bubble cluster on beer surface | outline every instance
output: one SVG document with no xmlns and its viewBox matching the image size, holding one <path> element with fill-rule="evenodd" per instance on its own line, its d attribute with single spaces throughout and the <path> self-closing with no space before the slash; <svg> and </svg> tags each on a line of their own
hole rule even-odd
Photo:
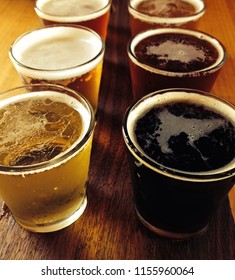
<svg viewBox="0 0 235 280">
<path fill-rule="evenodd" d="M 214 64 L 217 60 L 219 56 L 217 49 L 210 43 L 202 38 L 198 38 L 194 36 L 188 34 L 172 33 L 167 33 L 163 34 L 158 34 L 148 37 L 144 39 L 136 45 L 134 50 L 135 54 L 139 61 L 148 65 L 152 67 L 166 71 L 175 72 L 186 72 L 199 71 L 203 69 L 207 68 Z"/>
<path fill-rule="evenodd" d="M 0 108 L 0 130 L 2 136 L 0 140 L 0 164 L 7 166 L 20 166 L 34 164 L 49 160 L 71 147 L 85 132 L 84 122 L 81 117 L 81 113 L 72 107 L 70 99 L 66 102 L 51 93 L 48 95 L 30 94 L 23 98 L 19 98 L 9 104 Z M 63 94 L 63 100 L 68 100 L 66 99 Z"/>
</svg>

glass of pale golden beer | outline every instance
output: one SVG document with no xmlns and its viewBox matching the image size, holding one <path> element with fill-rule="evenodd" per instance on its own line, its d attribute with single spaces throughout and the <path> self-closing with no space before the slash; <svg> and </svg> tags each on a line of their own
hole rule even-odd
<svg viewBox="0 0 235 280">
<path fill-rule="evenodd" d="M 195 29 L 199 20 L 204 14 L 206 9 L 205 4 L 203 0 L 129 0 L 128 5 L 131 32 L 133 36 L 139 33 L 149 29 L 157 28 L 174 27 L 188 28 Z"/>
<path fill-rule="evenodd" d="M 95 31 L 105 40 L 107 35 L 107 31 L 110 13 L 111 0 L 102 0 L 98 1 L 94 0 L 59 0 L 37 0 L 35 6 L 35 11 L 38 16 L 43 24 L 43 25 L 60 24 L 65 24 L 63 23 L 72 24 L 78 24 L 92 29 Z"/>
<path fill-rule="evenodd" d="M 70 89 L 57 85 L 38 85 L 21 86 L 0 94 L 0 123 L 1 135 L 5 135 L 0 140 L 0 195 L 10 210 L 16 222 L 26 229 L 35 232 L 50 232 L 59 230 L 70 225 L 80 217 L 86 208 L 87 202 L 86 190 L 94 126 L 94 112 L 88 101 L 80 94 Z"/>
<path fill-rule="evenodd" d="M 203 32 L 194 30 L 179 28 L 161 28 L 157 29 L 149 30 L 138 34 L 129 41 L 128 48 L 128 53 L 134 100 L 137 99 L 151 92 L 167 88 L 193 88 L 209 92 L 213 86 L 219 73 L 223 66 L 226 60 L 226 51 L 222 43 L 212 36 Z"/>
<path fill-rule="evenodd" d="M 105 48 L 103 39 L 94 31 L 85 27 L 63 25 L 59 26 L 56 25 L 39 28 L 26 33 L 17 38 L 11 47 L 9 53 L 11 60 L 22 79 L 25 84 L 45 83 L 56 84 L 68 87 L 79 92 L 85 96 L 91 104 L 95 112 L 97 110 L 100 85 L 102 73 L 102 68 Z"/>
<path fill-rule="evenodd" d="M 203 234 L 235 183 L 235 106 L 227 101 L 208 93 L 193 89 L 166 89 L 151 93 L 133 103 L 128 109 L 123 120 L 123 135 L 127 149 L 132 181 L 136 213 L 141 222 L 152 231 L 162 236 L 177 239 L 189 238 Z"/>
</svg>

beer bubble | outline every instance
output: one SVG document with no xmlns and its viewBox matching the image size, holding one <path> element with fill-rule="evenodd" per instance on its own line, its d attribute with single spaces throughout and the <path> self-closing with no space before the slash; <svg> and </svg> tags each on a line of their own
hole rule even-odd
<svg viewBox="0 0 235 280">
<path fill-rule="evenodd" d="M 56 122 L 60 121 L 61 117 L 54 112 L 49 112 L 44 116 L 46 116 L 46 120 L 49 122 Z"/>
<path fill-rule="evenodd" d="M 51 104 L 53 101 L 51 99 L 47 98 L 47 100 L 46 98 L 44 102 L 45 104 L 46 105 Z"/>
</svg>

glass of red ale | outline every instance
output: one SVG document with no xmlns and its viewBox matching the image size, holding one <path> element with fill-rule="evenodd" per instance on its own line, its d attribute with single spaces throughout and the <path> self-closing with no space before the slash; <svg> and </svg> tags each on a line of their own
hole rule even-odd
<svg viewBox="0 0 235 280">
<path fill-rule="evenodd" d="M 196 28 L 197 24 L 199 20 L 204 14 L 206 9 L 205 4 L 203 0 L 129 0 L 128 5 L 129 16 L 130 22 L 130 27 L 132 35 L 135 35 L 146 30 L 156 28 L 171 27 L 192 28 Z"/>
<path fill-rule="evenodd" d="M 105 40 L 107 35 L 107 31 L 110 13 L 111 0 L 102 0 L 98 1 L 94 0 L 58 0 L 37 0 L 35 6 L 35 11 L 41 21 L 43 25 L 62 24 L 76 24 L 84 26 L 90 28 L 95 31 Z"/>
<path fill-rule="evenodd" d="M 205 232 L 213 217 L 235 183 L 235 106 L 224 100 L 214 95 L 194 89 L 166 89 L 151 93 L 133 103 L 127 110 L 123 120 L 123 136 L 126 145 L 131 174 L 136 213 L 141 222 L 152 231 L 162 236 L 177 239 L 183 239 L 198 236 Z"/>
<path fill-rule="evenodd" d="M 159 28 L 139 33 L 130 40 L 128 46 L 128 53 L 133 93 L 135 99 L 139 98 L 153 91 L 168 88 L 180 87 L 185 88 L 193 88 L 205 91 L 210 91 L 220 71 L 226 60 L 226 51 L 222 43 L 210 35 L 199 31 L 179 28 Z"/>
</svg>

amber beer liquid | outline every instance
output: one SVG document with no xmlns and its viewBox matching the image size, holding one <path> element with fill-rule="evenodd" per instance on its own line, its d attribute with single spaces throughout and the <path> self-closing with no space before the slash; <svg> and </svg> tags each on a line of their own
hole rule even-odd
<svg viewBox="0 0 235 280">
<path fill-rule="evenodd" d="M 100 36 L 90 29 L 84 27 L 68 26 L 51 26 L 37 29 L 22 35 L 12 44 L 10 51 L 10 57 L 15 67 L 25 84 L 45 83 L 56 84 L 68 87 L 82 94 L 86 97 L 93 107 L 95 112 L 97 109 L 100 84 L 101 78 L 104 53 L 104 43 Z"/>
<path fill-rule="evenodd" d="M 226 52 L 223 46 L 218 40 L 207 34 L 198 31 L 176 28 L 163 28 L 148 31 L 138 34 L 129 41 L 128 52 L 133 92 L 134 98 L 137 99 L 153 91 L 168 88 L 180 87 L 183 88 L 192 88 L 206 91 L 210 91 L 226 59 Z"/>
<path fill-rule="evenodd" d="M 100 1 L 92 0 L 59 0 L 38 0 L 37 2 L 36 0 L 35 11 L 39 17 L 44 25 L 59 24 L 76 24 L 84 26 L 90 28 L 95 31 L 105 40 L 107 35 L 107 30 L 109 19 L 110 14 L 111 0 L 104 0 Z"/>
<path fill-rule="evenodd" d="M 191 28 L 195 28 L 200 18 L 204 15 L 205 11 L 205 6 L 204 1 L 200 0 L 129 0 L 128 7 L 130 18 L 130 26 L 132 35 L 135 35 L 141 32 L 145 31 L 149 29 L 171 27 Z"/>
<path fill-rule="evenodd" d="M 128 110 L 123 120 L 123 135 L 127 147 L 132 179 L 136 212 L 141 222 L 151 230 L 160 235 L 176 239 L 187 238 L 202 234 L 207 228 L 211 219 L 234 184 L 235 174 L 235 106 L 207 93 L 190 89 L 169 89 L 155 92 L 146 96 L 133 104 Z"/>
<path fill-rule="evenodd" d="M 27 92 L 20 88 L 1 94 L 0 107 L 0 113 L 1 117 L 0 124 L 1 135 L 5 135 L 0 142 L 0 195 L 11 211 L 16 221 L 23 227 L 31 231 L 42 232 L 56 231 L 69 225 L 81 216 L 87 205 L 86 192 L 94 123 L 94 115 L 90 105 L 75 92 L 53 87 L 48 88 L 41 85 L 27 88 Z"/>
</svg>

